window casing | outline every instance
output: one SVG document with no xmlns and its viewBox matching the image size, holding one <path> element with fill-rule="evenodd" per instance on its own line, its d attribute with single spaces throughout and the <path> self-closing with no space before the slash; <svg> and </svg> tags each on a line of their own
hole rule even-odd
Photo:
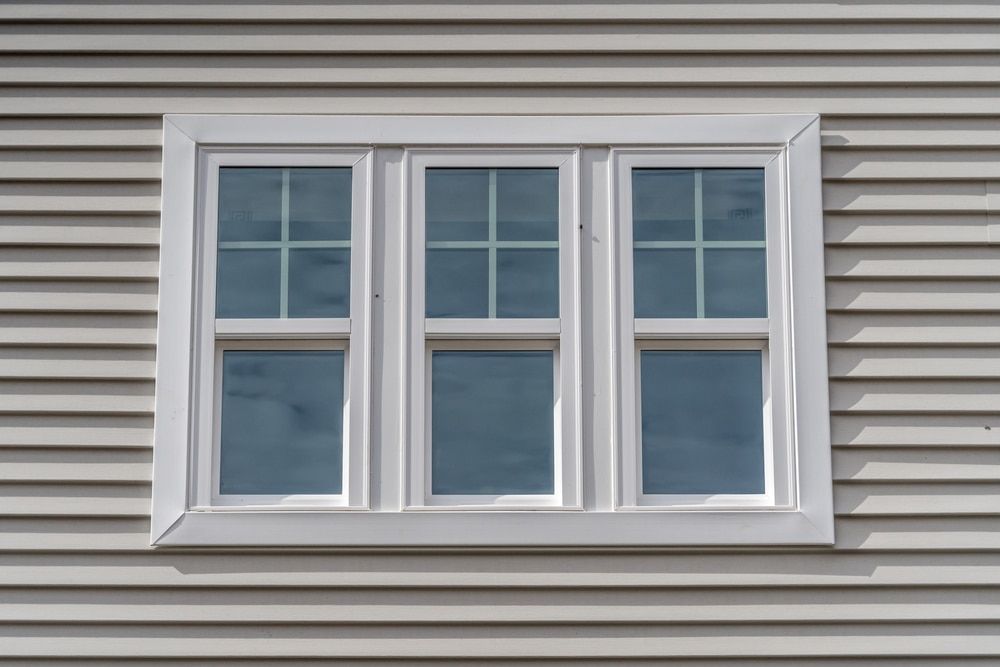
<svg viewBox="0 0 1000 667">
<path fill-rule="evenodd" d="M 811 116 L 461 117 L 361 117 L 167 116 L 164 123 L 164 180 L 152 528 L 155 545 L 519 546 L 832 543 L 832 522 L 817 117 Z M 284 296 L 277 317 L 215 317 L 219 170 L 266 167 L 282 170 L 335 167 L 351 169 L 350 306 L 348 316 L 307 317 Z M 227 350 L 235 373 L 253 351 L 264 353 L 271 368 L 316 368 L 315 376 L 343 371 L 342 401 L 332 381 L 322 382 L 327 402 L 343 410 L 341 483 L 312 493 L 220 493 L 220 427 L 225 401 L 255 413 L 223 390 Z M 633 242 L 631 171 L 680 170 L 711 182 L 721 170 L 761 171 L 767 238 L 726 244 L 697 235 L 677 241 Z M 684 399 L 658 423 L 701 434 L 703 421 L 684 414 L 713 407 L 707 397 L 730 377 L 745 378 L 729 393 L 745 423 L 737 458 L 696 493 L 649 473 L 651 491 L 643 489 L 643 382 L 647 401 Z M 551 440 L 551 484 L 525 479 L 523 488 L 439 466 L 460 448 L 463 425 L 450 406 L 487 406 L 487 392 L 518 396 L 488 415 L 501 420 L 520 413 L 541 442 Z M 487 238 L 427 238 L 427 170 L 485 170 L 491 184 Z M 497 184 L 516 170 L 558 170 L 558 239 L 508 238 L 498 231 Z M 636 317 L 633 253 L 638 248 L 654 251 L 683 249 L 681 267 L 695 266 L 694 316 Z M 470 317 L 426 304 L 427 252 L 452 248 L 488 262 L 459 287 L 471 293 L 488 284 L 486 303 Z M 759 249 L 766 250 L 766 318 L 728 297 L 729 317 L 713 294 L 721 273 L 709 266 L 733 247 L 759 265 Z M 524 281 L 510 289 L 510 271 L 542 271 L 552 249 L 558 256 L 558 313 L 546 294 L 533 294 L 531 305 L 504 317 L 511 295 L 525 295 Z M 663 471 L 679 445 L 651 430 L 646 455 Z M 697 389 L 680 392 L 669 376 L 677 369 L 706 369 Z M 760 468 L 761 481 L 719 488 L 711 486 L 735 471 Z M 274 246 L 287 261 L 297 246 L 285 230 Z M 294 394 L 319 416 L 326 413 L 298 386 Z M 552 393 L 551 434 L 539 399 Z M 486 441 L 475 443 L 486 461 L 498 461 Z M 295 280 L 285 267 L 280 274 L 283 295 Z M 513 378 L 473 368 L 510 370 Z M 335 419 L 320 419 L 327 431 L 337 428 Z M 441 447 L 435 469 L 434 437 Z"/>
</svg>

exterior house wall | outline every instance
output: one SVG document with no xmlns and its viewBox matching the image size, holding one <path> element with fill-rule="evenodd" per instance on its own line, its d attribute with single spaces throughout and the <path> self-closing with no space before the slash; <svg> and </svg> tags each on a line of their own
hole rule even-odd
<svg viewBox="0 0 1000 667">
<path fill-rule="evenodd" d="M 986 665 L 1000 660 L 1000 28 L 1000 3 L 849 2 L 565 3 L 357 2 L 353 4 L 205 3 L 188 4 L 8 3 L 0 6 L 0 654 L 34 664 L 136 664 L 158 657 L 158 665 L 343 657 L 409 664 L 417 659 L 562 664 L 635 662 L 672 656 L 680 665 Z M 161 118 L 164 113 L 622 113 L 785 113 L 822 113 L 827 292 L 836 541 L 834 548 L 502 550 L 154 550 L 148 546 L 158 262 Z"/>
</svg>

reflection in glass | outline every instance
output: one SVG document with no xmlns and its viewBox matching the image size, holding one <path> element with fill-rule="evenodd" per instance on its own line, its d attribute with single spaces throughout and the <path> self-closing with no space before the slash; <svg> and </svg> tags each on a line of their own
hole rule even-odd
<svg viewBox="0 0 1000 667">
<path fill-rule="evenodd" d="M 432 494 L 439 495 L 553 494 L 554 486 L 554 353 L 550 351 L 433 351 L 431 370 L 431 440 Z"/>
<path fill-rule="evenodd" d="M 739 240 L 748 241 L 765 241 L 764 174 L 764 169 L 702 169 L 702 190 L 704 222 L 704 239 L 708 241 Z"/>
<path fill-rule="evenodd" d="M 427 317 L 478 317 L 483 318 L 488 316 L 489 267 L 488 250 L 436 249 L 427 251 L 426 262 L 425 308 Z"/>
<path fill-rule="evenodd" d="M 291 241 L 350 240 L 351 236 L 352 182 L 352 168 L 346 167 L 320 168 L 289 168 L 289 237 Z"/>
<path fill-rule="evenodd" d="M 219 169 L 219 221 L 218 238 L 219 242 L 242 241 L 279 241 L 281 237 L 283 170 L 279 168 L 224 167 Z"/>
<path fill-rule="evenodd" d="M 517 250 L 497 250 L 497 279 L 496 316 L 502 318 L 555 318 L 559 316 L 558 273 L 558 250 L 517 249 Z"/>
<path fill-rule="evenodd" d="M 519 168 L 515 169 L 497 169 L 496 181 L 497 219 L 497 239 L 504 241 L 558 241 L 559 194 L 557 169 L 549 168 L 532 169 Z"/>
<path fill-rule="evenodd" d="M 278 318 L 280 307 L 280 250 L 219 250 L 217 260 L 216 294 L 217 318 Z"/>
<path fill-rule="evenodd" d="M 485 241 L 489 238 L 488 225 L 490 209 L 490 186 L 489 169 L 467 169 L 435 168 L 425 170 L 425 217 L 426 237 L 427 241 Z"/>
<path fill-rule="evenodd" d="M 758 351 L 662 351 L 644 350 L 640 352 L 642 491 L 646 494 L 758 494 L 764 492 L 762 353 Z"/>
<path fill-rule="evenodd" d="M 346 249 L 293 249 L 289 251 L 289 292 L 288 317 L 319 318 L 343 318 L 349 316 L 350 293 L 350 251 Z"/>
<path fill-rule="evenodd" d="M 344 351 L 223 351 L 221 416 L 220 471 L 220 494 L 228 495 L 340 494 L 342 489 L 344 377 Z"/>
<path fill-rule="evenodd" d="M 633 169 L 632 174 L 632 193 L 633 237 L 635 241 L 693 241 L 695 237 L 695 171 L 690 169 Z"/>
<path fill-rule="evenodd" d="M 766 271 L 766 258 L 764 249 L 706 249 L 704 255 L 705 287 L 705 313 L 706 317 L 757 318 L 767 318 Z"/>
<path fill-rule="evenodd" d="M 634 306 L 635 318 L 692 318 L 697 316 L 696 281 L 696 254 L 694 249 L 635 249 L 633 255 L 634 289 Z"/>
</svg>

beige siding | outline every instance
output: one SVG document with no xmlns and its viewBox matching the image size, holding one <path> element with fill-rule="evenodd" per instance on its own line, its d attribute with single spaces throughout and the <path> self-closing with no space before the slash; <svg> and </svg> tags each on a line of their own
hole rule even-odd
<svg viewBox="0 0 1000 667">
<path fill-rule="evenodd" d="M 1000 661 L 1000 4 L 986 2 L 500 3 L 369 2 L 301 4 L 219 2 L 144 4 L 11 2 L 0 5 L 0 655 L 31 664 L 213 664 L 292 664 L 312 658 L 370 659 L 372 665 L 448 659 L 486 664 L 637 664 L 672 656 L 678 665 L 985 665 Z M 165 113 L 630 113 L 821 112 L 837 543 L 833 549 L 448 551 L 154 551 L 147 547 L 154 373 L 161 116 Z"/>
</svg>

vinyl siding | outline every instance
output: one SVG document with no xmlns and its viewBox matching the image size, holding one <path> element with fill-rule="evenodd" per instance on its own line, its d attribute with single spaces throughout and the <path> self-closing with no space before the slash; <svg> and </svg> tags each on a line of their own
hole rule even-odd
<svg viewBox="0 0 1000 667">
<path fill-rule="evenodd" d="M 959 666 L 997 664 L 1000 653 L 1000 7 L 991 3 L 431 3 L 10 3 L 0 4 L 0 657 L 32 665 L 328 664 L 325 658 L 376 664 L 649 664 L 668 657 L 677 665 Z M 837 542 L 833 548 L 584 550 L 152 550 L 148 545 L 156 316 L 161 115 L 177 113 L 704 113 L 818 112 L 822 117 L 829 356 Z"/>
</svg>

